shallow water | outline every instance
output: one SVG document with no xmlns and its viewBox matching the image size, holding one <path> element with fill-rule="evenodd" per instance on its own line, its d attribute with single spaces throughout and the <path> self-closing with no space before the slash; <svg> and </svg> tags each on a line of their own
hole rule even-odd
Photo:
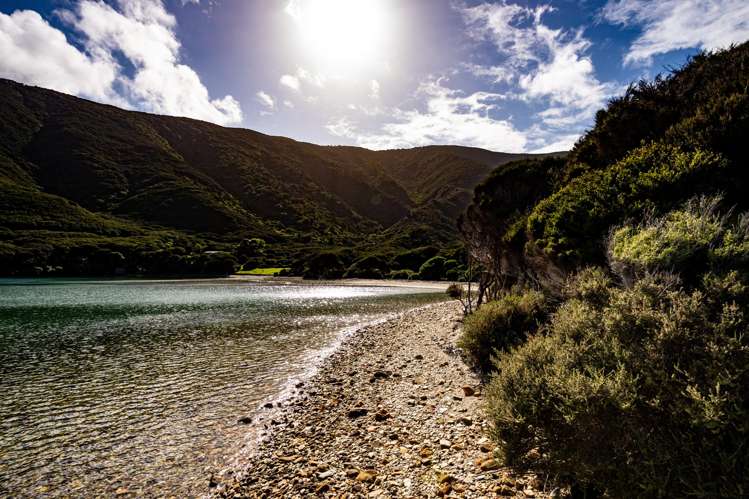
<svg viewBox="0 0 749 499">
<path fill-rule="evenodd" d="M 260 283 L 235 280 L 147 281 L 17 280 L 0 278 L 0 495 L 22 496 L 109 495 L 122 488 L 139 495 L 196 496 L 207 491 L 207 475 L 223 467 L 239 449 L 247 429 L 236 421 L 239 417 L 252 414 L 260 402 L 278 393 L 287 382 L 310 368 L 320 349 L 333 344 L 344 329 L 419 305 L 442 300 L 444 293 L 409 288 Z"/>
</svg>

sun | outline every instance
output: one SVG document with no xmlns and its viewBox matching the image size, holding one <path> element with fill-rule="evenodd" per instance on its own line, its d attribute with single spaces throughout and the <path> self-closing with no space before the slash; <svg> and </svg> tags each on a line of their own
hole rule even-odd
<svg viewBox="0 0 749 499">
<path fill-rule="evenodd" d="M 387 36 L 386 7 L 386 0 L 291 0 L 285 10 L 297 23 L 302 50 L 321 66 L 333 70 L 351 70 L 382 59 Z"/>
</svg>

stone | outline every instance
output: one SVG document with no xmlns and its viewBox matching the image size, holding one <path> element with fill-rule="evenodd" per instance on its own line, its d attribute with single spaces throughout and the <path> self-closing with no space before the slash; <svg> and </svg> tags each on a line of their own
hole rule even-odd
<svg viewBox="0 0 749 499">
<path fill-rule="evenodd" d="M 452 482 L 456 479 L 453 476 L 446 472 L 442 471 L 438 471 L 437 474 L 437 481 L 439 484 Z"/>
<path fill-rule="evenodd" d="M 415 355 L 414 359 L 419 360 L 423 360 L 424 356 L 420 354 L 416 354 L 418 355 Z"/>
<path fill-rule="evenodd" d="M 453 444 L 449 441 L 445 439 L 441 439 L 439 442 L 440 447 L 444 449 L 447 449 L 451 447 L 452 445 Z"/>
<path fill-rule="evenodd" d="M 496 495 L 503 496 L 515 496 L 515 490 L 507 485 L 501 484 L 494 487 L 493 491 Z"/>
<path fill-rule="evenodd" d="M 481 452 L 488 453 L 493 451 L 495 447 L 493 446 L 495 445 L 489 442 L 485 442 L 480 444 L 479 448 Z"/>
<path fill-rule="evenodd" d="M 381 422 L 386 420 L 391 417 L 390 416 L 390 415 L 387 411 L 383 410 L 379 410 L 374 416 L 375 421 Z"/>
<path fill-rule="evenodd" d="M 267 409 L 274 408 L 273 403 L 269 402 L 265 404 L 264 403 L 264 407 Z"/>
<path fill-rule="evenodd" d="M 465 396 L 471 396 L 475 395 L 475 391 L 472 387 L 468 386 L 463 386 L 462 389 Z"/>
<path fill-rule="evenodd" d="M 355 469 L 347 469 L 346 471 L 345 469 L 345 474 L 348 478 L 352 479 L 356 478 L 359 473 L 359 471 Z"/>
<path fill-rule="evenodd" d="M 368 412 L 368 409 L 361 407 L 351 408 L 347 413 L 347 416 L 352 419 L 358 418 L 359 417 L 366 416 Z"/>
<path fill-rule="evenodd" d="M 316 487 L 315 492 L 318 494 L 326 492 L 330 490 L 330 484 L 327 482 L 323 482 Z"/>
<path fill-rule="evenodd" d="M 376 473 L 372 470 L 362 470 L 357 473 L 355 480 L 361 482 L 374 482 L 376 478 Z"/>
<path fill-rule="evenodd" d="M 458 419 L 458 422 L 466 426 L 470 426 L 474 423 L 473 422 L 470 418 L 463 416 Z"/>
<path fill-rule="evenodd" d="M 129 494 L 129 490 L 127 488 L 121 487 L 117 489 L 116 488 L 115 495 L 125 495 Z"/>
<path fill-rule="evenodd" d="M 419 452 L 420 457 L 425 458 L 430 457 L 434 454 L 433 453 L 432 449 L 428 447 L 422 447 Z"/>
<path fill-rule="evenodd" d="M 483 460 L 479 466 L 482 471 L 489 471 L 499 469 L 500 465 L 498 461 L 492 458 L 484 460 Z"/>
<path fill-rule="evenodd" d="M 331 469 L 317 474 L 318 479 L 323 480 L 327 479 L 335 475 L 335 470 Z"/>
<path fill-rule="evenodd" d="M 241 424 L 251 424 L 253 420 L 252 417 L 248 416 L 243 416 L 239 418 L 237 422 Z"/>
</svg>

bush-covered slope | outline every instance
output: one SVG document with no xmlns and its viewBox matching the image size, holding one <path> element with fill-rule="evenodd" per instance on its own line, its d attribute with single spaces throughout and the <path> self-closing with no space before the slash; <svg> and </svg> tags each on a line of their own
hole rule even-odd
<svg viewBox="0 0 749 499">
<path fill-rule="evenodd" d="M 475 189 L 473 201 L 460 222 L 472 255 L 484 264 L 487 295 L 495 299 L 466 319 L 462 345 L 480 368 L 491 371 L 486 404 L 500 455 L 506 464 L 536 470 L 581 497 L 746 497 L 749 492 L 749 293 L 749 209 L 747 161 L 749 157 L 749 43 L 716 53 L 702 54 L 671 75 L 635 85 L 597 115 L 595 127 L 584 135 L 566 159 L 531 160 L 502 165 Z"/>
<path fill-rule="evenodd" d="M 565 160 L 554 163 L 532 160 L 519 167 L 509 164 L 502 166 L 476 188 L 473 201 L 461 222 L 462 232 L 474 248 L 475 255 L 488 267 L 497 266 L 501 256 L 511 264 L 495 269 L 514 280 L 528 278 L 549 283 L 578 267 L 604 261 L 604 248 L 601 242 L 610 226 L 652 211 L 663 213 L 694 195 L 723 193 L 726 202 L 742 209 L 749 207 L 749 199 L 746 195 L 749 179 L 747 137 L 749 133 L 749 43 L 723 51 L 698 55 L 683 67 L 666 76 L 632 85 L 623 96 L 612 100 L 607 108 L 597 113 L 594 127 L 582 137 Z M 529 181 L 535 185 L 516 192 L 514 187 Z"/>
</svg>

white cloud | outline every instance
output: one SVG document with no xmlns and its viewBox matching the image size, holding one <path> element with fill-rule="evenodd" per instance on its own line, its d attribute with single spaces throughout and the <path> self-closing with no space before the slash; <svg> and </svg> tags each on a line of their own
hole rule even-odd
<svg viewBox="0 0 749 499">
<path fill-rule="evenodd" d="M 393 109 L 389 112 L 394 118 L 372 132 L 362 130 L 346 118 L 339 119 L 329 124 L 327 130 L 334 135 L 355 140 L 359 145 L 374 149 L 384 149 L 414 147 L 436 144 L 458 144 L 511 152 L 524 151 L 527 138 L 509 122 L 490 117 L 489 112 L 496 109 L 504 97 L 499 94 L 487 92 L 477 92 L 466 95 L 459 91 L 445 87 L 442 80 L 432 80 L 420 85 L 419 94 L 425 99 L 426 111 Z"/>
<path fill-rule="evenodd" d="M 0 14 L 0 73 L 26 83 L 41 85 L 105 102 L 150 112 L 197 118 L 221 124 L 235 124 L 242 121 L 240 104 L 230 95 L 213 100 L 193 69 L 179 62 L 180 43 L 175 34 L 176 20 L 166 10 L 160 0 L 118 0 L 118 9 L 98 1 L 82 0 L 71 10 L 58 11 L 59 18 L 81 34 L 82 51 L 69 43 L 62 32 L 52 27 L 34 11 L 17 11 L 10 16 Z M 118 61 L 118 57 L 125 58 L 132 67 L 132 76 L 128 76 Z"/>
<path fill-rule="evenodd" d="M 256 98 L 261 105 L 269 109 L 275 109 L 275 101 L 270 95 L 263 91 L 258 91 L 256 94 Z"/>
<path fill-rule="evenodd" d="M 473 65 L 468 68 L 474 75 L 492 77 L 495 83 L 513 83 L 518 86 L 513 95 L 522 100 L 534 102 L 544 101 L 550 108 L 538 115 L 551 126 L 563 126 L 580 125 L 590 120 L 596 111 L 620 88 L 614 83 L 602 83 L 596 78 L 594 65 L 587 53 L 591 44 L 580 31 L 567 31 L 560 29 L 552 29 L 543 23 L 542 17 L 554 9 L 546 5 L 530 8 L 504 3 L 486 3 L 461 10 L 471 38 L 490 41 L 505 59 L 501 65 L 486 67 Z"/>
<path fill-rule="evenodd" d="M 295 106 L 293 102 L 289 100 L 284 100 L 283 103 L 284 106 L 291 109 L 295 108 Z"/>
<path fill-rule="evenodd" d="M 289 88 L 295 91 L 301 91 L 303 83 L 309 85 L 320 88 L 324 87 L 327 79 L 326 77 L 320 74 L 314 74 L 307 70 L 299 66 L 294 74 L 285 74 L 280 77 L 279 82 L 280 84 Z"/>
<path fill-rule="evenodd" d="M 117 102 L 117 97 L 111 88 L 118 72 L 117 66 L 107 59 L 93 59 L 69 44 L 63 33 L 50 25 L 34 10 L 17 11 L 10 15 L 0 13 L 0 76 L 18 81 L 37 85 L 67 93 L 107 102 Z"/>
<path fill-rule="evenodd" d="M 299 79 L 295 76 L 287 74 L 282 75 L 279 81 L 280 84 L 289 88 L 295 91 L 300 91 L 300 83 Z"/>
<path fill-rule="evenodd" d="M 376 80 L 371 80 L 369 84 L 370 89 L 369 96 L 372 99 L 376 100 L 380 98 L 380 83 Z"/>
<path fill-rule="evenodd" d="M 601 17 L 610 23 L 628 26 L 640 26 L 643 32 L 634 42 L 625 58 L 625 64 L 642 63 L 650 63 L 654 55 L 663 54 L 677 49 L 692 48 L 708 49 L 725 48 L 731 44 L 745 42 L 749 37 L 749 3 L 745 0 L 660 0 L 656 2 L 645 0 L 610 0 L 601 11 Z"/>
</svg>

